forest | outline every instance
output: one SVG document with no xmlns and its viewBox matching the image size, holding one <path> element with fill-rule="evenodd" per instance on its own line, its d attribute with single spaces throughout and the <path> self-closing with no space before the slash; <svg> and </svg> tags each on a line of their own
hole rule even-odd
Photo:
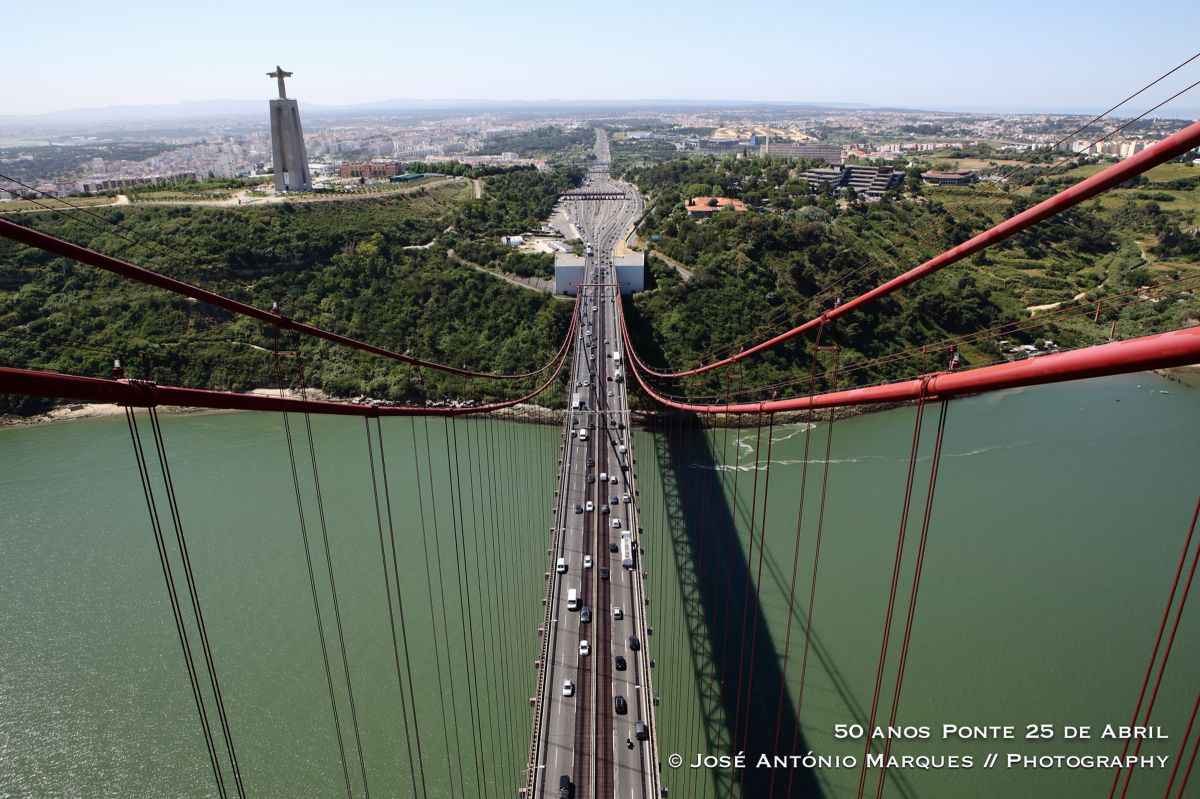
<svg viewBox="0 0 1200 799">
<path fill-rule="evenodd" d="M 877 203 L 839 196 L 796 179 L 807 164 L 776 159 L 701 157 L 628 168 L 625 175 L 648 195 L 647 209 L 637 233 L 650 249 L 685 265 L 694 275 L 686 282 L 660 263 L 651 268 L 658 289 L 634 297 L 628 307 L 638 348 L 652 365 L 681 369 L 725 355 L 783 331 L 963 241 L 1080 178 L 1071 175 L 1039 178 L 1017 191 L 988 186 L 928 187 L 909 177 L 904 192 L 894 192 Z M 1023 345 L 1067 347 L 1098 343 L 1110 334 L 1132 336 L 1197 323 L 1200 309 L 1192 290 L 1155 302 L 1112 302 L 1098 314 L 1078 313 L 1069 321 L 1032 327 L 1027 320 L 1041 313 L 1093 307 L 1107 298 L 1136 297 L 1148 285 L 1200 274 L 1200 240 L 1192 213 L 1181 207 L 1199 170 L 1170 163 L 1102 200 L 1093 200 L 849 316 L 824 335 L 837 341 L 841 386 L 905 377 L 940 366 L 918 356 L 921 347 L 1014 321 L 1031 329 L 979 339 L 959 346 L 960 361 L 971 366 L 1003 360 Z M 685 391 L 716 396 L 729 389 L 729 379 L 749 388 L 804 378 L 811 371 L 811 352 L 798 339 L 745 362 L 735 379 L 716 372 L 688 381 Z M 721 195 L 743 200 L 752 208 L 742 214 L 727 209 L 705 220 L 687 217 L 686 199 L 699 195 Z M 862 368 L 856 364 L 914 349 L 917 355 Z M 833 354 L 822 351 L 820 372 L 832 366 Z M 828 388 L 832 374 L 819 383 Z"/>
<path fill-rule="evenodd" d="M 99 209 L 86 215 L 26 214 L 20 222 L 266 309 L 275 302 L 287 316 L 416 356 L 483 371 L 523 372 L 550 360 L 568 327 L 571 306 L 546 295 L 520 289 L 453 263 L 441 246 L 417 249 L 461 221 L 473 232 L 489 224 L 536 218 L 546 205 L 535 193 L 512 195 L 501 189 L 484 201 L 466 199 L 469 188 L 449 186 L 420 191 L 404 197 L 237 208 L 150 205 Z M 420 402 L 455 397 L 484 400 L 495 396 L 496 386 L 426 371 L 327 344 L 283 340 L 279 349 L 301 351 L 300 361 L 288 359 L 277 373 L 274 329 L 63 259 L 5 241 L 0 243 L 0 363 L 105 377 L 114 358 L 123 359 L 128 376 L 169 384 L 239 391 L 282 383 L 295 386 L 303 369 L 303 383 L 341 397 L 362 395 L 399 402 Z M 0 402 L 0 411 L 30 412 L 46 406 L 45 402 L 9 397 Z"/>
<path fill-rule="evenodd" d="M 484 191 L 476 200 L 468 183 L 422 188 L 410 195 L 251 207 L 117 205 L 68 214 L 30 213 L 14 217 L 29 225 L 268 309 L 275 302 L 285 315 L 420 357 L 486 371 L 526 371 L 549 360 L 568 328 L 571 305 L 544 294 L 515 287 L 455 262 L 450 256 L 520 275 L 551 275 L 550 257 L 502 247 L 498 237 L 538 229 L 562 192 L 581 182 L 580 170 L 519 168 L 484 174 L 462 167 L 463 177 L 480 176 Z M 833 194 L 796 179 L 805 164 L 774 159 L 680 158 L 626 170 L 648 199 L 637 233 L 650 252 L 648 290 L 625 302 L 638 350 L 653 365 L 683 368 L 726 354 L 795 325 L 1018 212 L 1081 175 L 1046 176 L 1022 186 L 932 187 L 913 180 L 877 203 Z M 818 353 L 819 372 L 839 361 L 838 386 L 903 377 L 944 365 L 918 356 L 866 363 L 1008 322 L 1027 329 L 963 343 L 958 352 L 966 366 L 1005 360 L 1021 347 L 1076 347 L 1200 322 L 1195 291 L 1175 292 L 1157 302 L 1144 302 L 1157 283 L 1200 275 L 1195 168 L 1175 162 L 855 313 L 823 334 L 823 344 L 839 347 Z M 275 363 L 275 330 L 42 253 L 0 241 L 0 363 L 103 377 L 119 356 L 129 375 L 179 385 L 237 390 L 301 382 L 340 397 L 365 396 L 397 402 L 424 402 L 456 397 L 482 401 L 521 387 L 488 385 L 412 368 L 328 345 L 281 340 L 278 347 L 301 355 Z M 811 340 L 791 342 L 745 362 L 737 374 L 710 373 L 673 390 L 719 396 L 736 384 L 748 388 L 805 380 L 812 368 Z M 743 199 L 751 210 L 690 219 L 685 200 L 700 193 Z M 31 412 L 47 403 L 11 397 L 0 400 L 0 411 Z M 1073 319 L 1029 325 L 1044 313 L 1075 310 Z M 564 401 L 561 386 L 539 400 L 553 407 Z M 663 258 L 682 263 L 692 274 L 686 281 Z"/>
</svg>

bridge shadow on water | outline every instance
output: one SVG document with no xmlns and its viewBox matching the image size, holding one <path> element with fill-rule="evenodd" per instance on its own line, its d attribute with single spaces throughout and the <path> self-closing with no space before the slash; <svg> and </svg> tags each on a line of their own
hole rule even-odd
<svg viewBox="0 0 1200 799">
<path fill-rule="evenodd" d="M 798 723 L 795 692 L 807 622 L 806 597 L 795 597 L 785 672 L 783 628 L 770 628 L 763 605 L 787 606 L 791 564 L 782 565 L 769 555 L 763 561 L 761 593 L 755 582 L 759 543 L 749 552 L 744 544 L 756 492 L 759 510 L 754 523 L 761 526 L 763 476 L 755 493 L 752 474 L 742 476 L 734 489 L 723 448 L 736 457 L 738 431 L 706 431 L 693 414 L 659 415 L 654 428 L 655 456 L 662 489 L 665 557 L 673 561 L 681 604 L 678 624 L 685 628 L 687 656 L 696 687 L 700 751 L 715 755 L 745 753 L 749 761 L 745 769 L 679 770 L 664 771 L 664 782 L 675 796 L 701 782 L 699 795 L 751 799 L 774 797 L 819 798 L 856 781 L 856 768 L 822 773 L 800 766 L 755 768 L 759 756 L 803 756 L 811 749 Z M 867 710 L 844 676 L 816 630 L 811 631 L 806 706 L 813 706 L 813 677 L 818 669 L 822 674 L 822 703 L 833 701 L 845 721 L 867 724 Z M 655 675 L 657 696 L 673 693 L 670 677 L 682 665 L 659 663 Z M 916 792 L 901 771 L 892 768 L 886 775 L 894 794 L 910 799 Z M 676 743 L 696 730 L 673 730 Z M 775 483 L 774 490 L 795 491 L 799 487 Z M 676 590 L 670 585 L 659 585 L 659 592 Z M 645 539 L 656 544 L 654 529 Z M 696 752 L 682 753 L 689 763 Z M 710 782 L 711 795 L 702 785 Z"/>
<path fill-rule="evenodd" d="M 711 439 L 693 415 L 674 415 L 659 424 L 654 437 L 665 510 L 665 533 L 675 564 L 692 671 L 695 678 L 704 753 L 729 756 L 744 751 L 750 763 L 743 770 L 713 769 L 710 773 L 716 797 L 824 797 L 816 772 L 799 766 L 784 768 L 753 767 L 759 755 L 803 755 L 810 750 L 798 725 L 794 699 L 784 684 L 781 653 L 773 640 L 755 590 L 752 564 L 735 531 L 737 517 L 718 466 L 724 464 Z M 794 626 L 791 653 L 794 667 L 799 664 L 797 651 Z M 749 507 L 750 480 L 743 480 L 744 502 Z M 665 686 L 656 685 L 656 693 L 663 695 Z M 670 772 L 663 779 L 669 784 Z"/>
</svg>

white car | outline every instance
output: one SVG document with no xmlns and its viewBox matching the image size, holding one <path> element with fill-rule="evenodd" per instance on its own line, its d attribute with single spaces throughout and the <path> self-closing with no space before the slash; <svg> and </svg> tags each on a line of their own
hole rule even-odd
<svg viewBox="0 0 1200 799">
<path fill-rule="evenodd" d="M 618 446 L 618 450 L 619 454 L 626 454 L 628 450 L 626 446 L 622 444 Z"/>
<path fill-rule="evenodd" d="M 565 679 L 563 683 L 563 696 L 569 697 L 574 695 L 575 691 L 575 685 L 571 679 Z"/>
<path fill-rule="evenodd" d="M 590 653 L 590 646 L 588 641 L 585 639 L 580 641 L 579 648 L 579 652 L 580 656 L 588 656 Z"/>
<path fill-rule="evenodd" d="M 615 529 L 621 528 L 621 523 L 620 519 L 614 518 L 611 523 L 611 527 Z M 565 567 L 564 565 L 563 571 L 565 571 Z"/>
<path fill-rule="evenodd" d="M 612 474 L 610 478 L 610 483 L 616 485 L 614 484 L 618 484 L 618 478 L 616 474 Z"/>
<path fill-rule="evenodd" d="M 556 569 L 557 573 L 561 574 L 566 573 L 567 569 L 567 564 L 564 558 L 558 558 L 557 560 Z"/>
<path fill-rule="evenodd" d="M 583 561 L 583 567 L 586 569 L 591 569 L 593 566 L 593 560 L 591 555 L 585 555 Z"/>
<path fill-rule="evenodd" d="M 593 501 L 588 500 L 585 506 L 585 511 L 590 512 L 594 511 L 594 505 Z"/>
<path fill-rule="evenodd" d="M 618 606 L 614 606 L 612 609 L 612 613 L 613 619 L 618 620 L 622 619 L 624 615 L 622 608 Z"/>
<path fill-rule="evenodd" d="M 622 501 L 627 504 L 631 503 L 631 495 L 628 493 L 624 493 L 622 496 Z"/>
</svg>

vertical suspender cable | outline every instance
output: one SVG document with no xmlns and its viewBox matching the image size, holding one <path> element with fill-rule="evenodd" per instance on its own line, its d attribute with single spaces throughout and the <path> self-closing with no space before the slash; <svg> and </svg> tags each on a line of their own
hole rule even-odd
<svg viewBox="0 0 1200 799">
<path fill-rule="evenodd" d="M 933 452 L 930 467 L 929 483 L 908 605 L 906 621 L 889 716 L 888 727 L 893 726 L 896 721 L 915 613 L 921 579 L 936 486 L 939 471 L 946 419 L 949 404 L 949 400 L 942 400 L 939 415 Z M 885 741 L 882 766 L 880 767 L 876 793 L 877 799 L 882 799 L 888 760 L 893 738 L 889 735 Z"/>
<path fill-rule="evenodd" d="M 347 690 L 347 695 L 363 787 L 364 796 L 369 798 L 369 789 L 366 769 L 349 664 L 332 560 L 327 523 L 320 483 L 318 464 L 310 414 L 305 410 L 304 415 L 305 427 L 312 470 L 314 488 L 323 543 L 327 575 L 329 580 L 336 629 Z M 304 390 L 304 381 L 301 375 L 301 389 Z"/>
<path fill-rule="evenodd" d="M 760 533 L 758 562 L 754 579 L 755 585 L 755 614 L 752 628 L 746 692 L 746 715 L 740 743 L 735 740 L 739 751 L 745 751 L 753 706 L 753 687 L 758 635 L 759 618 L 763 615 L 761 602 L 762 568 L 764 556 L 771 468 L 771 458 L 773 446 L 774 412 L 768 415 L 768 440 L 764 471 L 764 485 L 761 516 L 759 521 Z M 743 785 L 745 769 L 738 771 L 737 784 Z M 747 569 L 748 575 L 751 565 L 748 558 Z M 753 538 L 753 525 L 751 525 L 751 538 Z"/>
<path fill-rule="evenodd" d="M 453 725 L 455 748 L 453 759 L 458 771 L 460 790 L 465 797 L 467 790 L 462 761 L 461 727 L 458 720 L 454 662 L 454 658 L 451 650 L 449 620 L 445 592 L 445 572 L 442 558 L 437 506 L 437 483 L 434 479 L 431 453 L 428 417 L 422 417 L 426 435 L 426 466 L 430 489 L 431 515 L 433 522 L 433 535 L 438 583 L 438 593 L 446 655 L 446 666 L 450 691 L 451 720 Z"/>
<path fill-rule="evenodd" d="M 347 797 L 352 799 L 353 793 L 337 704 L 323 623 L 312 561 L 311 548 L 304 511 L 293 437 L 290 426 L 289 413 L 283 412 L 282 414 L 292 476 L 294 492 L 310 587 L 331 708 Z M 276 369 L 278 377 L 280 396 L 284 397 L 284 384 L 279 358 L 279 332 L 277 328 L 275 350 Z"/>
<path fill-rule="evenodd" d="M 417 796 L 416 767 L 413 756 L 413 736 L 409 721 L 408 700 L 404 687 L 400 664 L 400 649 L 392 600 L 390 571 L 383 527 L 383 516 L 380 505 L 379 486 L 376 470 L 370 423 L 368 418 L 364 417 L 364 421 L 373 495 L 385 589 L 385 593 L 388 609 L 389 628 L 391 636 L 396 674 L 405 733 L 405 746 L 408 760 L 410 780 L 414 796 Z M 384 471 L 382 432 L 379 428 L 380 456 L 380 471 Z M 387 500 L 389 505 L 389 526 L 391 525 L 390 510 L 390 500 Z M 380 417 L 376 417 L 377 424 Z"/>
<path fill-rule="evenodd" d="M 466 546 L 463 525 L 461 478 L 458 450 L 457 429 L 457 420 L 452 416 L 443 426 L 444 438 L 447 448 L 447 474 L 451 495 L 451 509 L 452 533 L 455 545 L 455 564 L 457 583 L 459 590 L 460 626 L 467 683 L 472 744 L 478 790 L 482 792 L 482 787 L 478 782 L 484 776 L 481 726 L 478 722 L 479 701 L 473 632 L 470 636 L 465 606 L 470 586 L 466 576 Z M 453 451 L 453 464 L 449 459 Z"/>
<path fill-rule="evenodd" d="M 739 735 L 742 712 L 746 646 L 746 638 L 745 631 L 749 624 L 750 588 L 753 581 L 751 576 L 755 547 L 755 530 L 761 449 L 762 417 L 761 413 L 756 415 L 756 435 L 754 449 L 754 471 L 748 528 L 748 538 L 742 601 L 742 618 L 740 627 L 738 653 L 737 687 L 731 743 L 736 748 Z M 737 781 L 730 779 L 730 795 L 732 795 L 732 786 Z M 737 509 L 735 505 L 734 514 L 736 528 Z M 746 698 L 748 705 L 748 694 Z"/>
<path fill-rule="evenodd" d="M 1163 679 L 1183 613 L 1200 557 L 1200 546 L 1197 546 L 1188 575 L 1185 581 L 1172 625 L 1154 683 L 1141 724 L 1141 726 L 1148 726 Z M 1128 789 L 1134 770 L 1128 768 L 1121 794 L 1123 799 Z M 1194 515 L 1188 538 L 1191 539 L 1198 517 Z M 1139 737 L 1134 748 L 1134 755 L 1139 754 L 1142 741 Z M 1200 502 L 1198 504 L 1196 513 L 1200 514 Z"/>
<path fill-rule="evenodd" d="M 401 633 L 404 655 L 409 697 L 412 709 L 413 726 L 418 731 L 415 736 L 418 766 L 423 796 L 428 798 L 428 792 L 424 767 L 419 720 L 409 651 L 407 627 L 400 582 L 394 525 L 381 422 L 377 415 L 376 422 L 380 453 L 380 461 L 388 523 L 389 539 Z M 412 444 L 415 450 L 415 439 Z"/>
<path fill-rule="evenodd" d="M 502 501 L 497 491 L 501 474 L 496 453 L 495 430 L 497 422 L 484 424 L 483 434 L 486 442 L 486 473 L 493 478 L 487 482 L 489 512 L 488 517 L 489 542 L 493 562 L 501 570 L 494 584 L 498 586 L 495 595 L 500 598 L 499 607 L 495 608 L 495 628 L 498 632 L 501 671 L 507 699 L 516 699 L 510 693 L 518 680 L 512 638 L 517 629 L 513 623 L 512 603 L 510 587 L 514 585 L 514 577 L 510 561 L 509 547 L 503 544 L 499 530 L 500 520 L 503 515 Z M 510 762 L 516 763 L 518 755 L 516 747 L 517 734 L 516 713 L 508 713 L 501 728 Z"/>
<path fill-rule="evenodd" d="M 481 557 L 482 527 L 479 516 L 481 499 L 477 492 L 476 469 L 478 464 L 472 443 L 471 427 L 477 422 L 469 417 L 464 420 L 465 450 L 467 465 L 469 503 L 471 508 L 473 550 L 465 559 L 467 570 L 474 566 L 473 578 L 468 572 L 468 584 L 473 586 L 473 593 L 494 597 L 489 581 L 480 565 Z M 494 684 L 494 668 L 486 667 L 483 673 L 486 696 L 485 706 L 479 708 L 480 717 L 487 716 L 487 723 L 481 723 L 481 737 L 486 730 L 487 738 L 484 754 L 490 779 L 495 779 L 502 773 L 497 757 L 497 748 L 500 738 L 495 727 L 496 713 L 499 703 Z M 489 602 L 483 611 L 482 628 L 479 643 L 485 665 L 494 664 L 495 660 L 490 645 L 489 628 L 493 627 L 491 620 L 491 606 L 495 602 Z M 475 635 L 475 614 L 471 613 L 473 646 Z M 477 671 L 476 683 L 478 691 L 479 680 Z M 474 661 L 471 668 L 476 668 Z"/>
<path fill-rule="evenodd" d="M 158 416 L 155 408 L 151 406 L 148 411 L 154 441 L 177 543 L 195 623 L 200 639 L 202 652 L 217 710 L 218 718 L 239 798 L 246 795 L 235 750 L 227 714 L 204 619 L 176 496 Z"/>
<path fill-rule="evenodd" d="M 758 633 L 758 621 L 762 614 L 761 605 L 762 568 L 764 557 L 769 491 L 773 437 L 775 415 L 771 412 L 768 416 L 768 442 L 765 462 L 764 485 L 761 517 L 759 522 L 760 530 L 759 553 L 755 578 L 755 606 L 757 610 L 755 614 L 751 637 L 751 644 L 747 685 L 747 709 L 745 723 L 742 728 L 742 738 L 739 746 L 739 750 L 745 750 L 750 722 L 750 715 Z M 739 782 L 744 771 L 739 771 Z"/>
<path fill-rule="evenodd" d="M 830 470 L 832 440 L 836 418 L 836 408 L 829 408 L 822 471 L 821 491 L 818 508 L 818 516 L 805 627 L 805 635 L 801 661 L 801 671 L 795 711 L 796 720 L 791 749 L 795 754 L 802 727 L 801 719 L 806 680 L 808 656 L 810 651 L 815 614 L 815 603 L 828 490 L 828 482 Z M 821 327 L 814 342 L 813 361 L 813 371 L 810 378 L 810 391 L 815 390 L 817 361 L 817 354 L 821 348 L 820 339 L 825 328 Z M 834 355 L 834 366 L 832 372 L 831 390 L 836 388 L 840 365 L 840 347 L 835 341 L 832 347 Z M 791 769 L 788 778 L 788 790 L 789 796 L 794 784 L 796 770 Z M 808 442 L 806 437 L 805 461 L 808 457 Z M 811 423 L 812 410 L 808 416 Z"/>
<path fill-rule="evenodd" d="M 312 560 L 311 549 L 302 502 L 293 441 L 288 414 L 284 412 L 283 417 L 291 467 L 309 580 L 326 678 L 347 796 L 349 799 L 353 795 L 340 720 L 332 678 L 332 674 L 323 622 L 322 620 Z"/>
<path fill-rule="evenodd" d="M 1200 692 L 1197 697 L 1177 754 L 1175 758 L 1175 764 L 1172 770 L 1168 784 L 1164 792 L 1164 799 L 1169 799 L 1172 788 L 1185 752 L 1186 746 L 1191 736 L 1191 732 L 1197 715 L 1197 711 L 1200 710 Z M 1200 745 L 1200 736 L 1198 736 L 1197 744 Z M 1182 796 L 1182 785 L 1180 791 L 1180 796 Z"/>
<path fill-rule="evenodd" d="M 777 709 L 772 750 L 775 754 L 780 752 L 779 747 L 783 711 L 790 659 L 790 642 L 795 609 L 795 589 L 798 572 L 798 560 L 803 524 L 809 455 L 810 450 L 813 410 L 809 409 L 805 421 L 804 447 L 802 458 L 802 469 L 799 490 L 799 499 L 789 592 L 788 609 L 781 671 L 782 673 L 776 701 Z M 769 796 L 773 798 L 778 770 L 772 769 L 769 791 Z M 800 712 L 800 700 L 798 697 L 796 709 L 797 719 Z M 815 352 L 814 354 L 814 381 L 815 379 Z M 803 681 L 800 686 L 801 696 L 803 689 Z"/>
<path fill-rule="evenodd" d="M 1176 799 L 1182 799 L 1193 767 L 1197 758 L 1197 754 L 1200 749 L 1200 735 L 1198 735 L 1188 762 L 1187 768 L 1180 783 L 1179 790 L 1176 795 Z"/>
<path fill-rule="evenodd" d="M 926 392 L 929 381 L 923 380 L 921 386 L 921 395 L 916 405 L 914 429 L 906 478 L 906 482 L 887 608 L 883 629 L 872 703 L 865 736 L 866 741 L 857 793 L 858 799 L 862 799 L 867 773 L 867 760 L 872 744 L 872 734 L 878 709 L 900 571 L 906 531 L 911 504 L 912 492 L 918 455 Z"/>
<path fill-rule="evenodd" d="M 1181 553 L 1166 606 L 1158 630 L 1150 661 L 1146 671 L 1132 718 L 1131 726 L 1136 725 L 1157 658 L 1167 624 L 1191 546 L 1197 522 L 1200 517 L 1200 500 L 1198 500 L 1185 541 L 1185 545 Z M 1110 799 L 1114 796 L 1123 769 L 1117 768 L 1110 791 Z M 1128 753 L 1129 740 L 1126 739 L 1122 751 L 1122 758 Z M 1200 547 L 1198 547 L 1196 556 L 1200 557 Z M 1193 561 L 1192 572 L 1194 573 L 1195 565 Z M 1187 583 L 1191 583 L 1191 574 Z"/>
<path fill-rule="evenodd" d="M 438 684 L 438 697 L 442 720 L 443 741 L 446 752 L 446 762 L 449 785 L 449 796 L 456 796 L 453 764 L 454 758 L 452 754 L 449 739 L 449 724 L 446 717 L 445 706 L 445 690 L 443 682 L 443 670 L 440 646 L 438 638 L 433 591 L 433 580 L 429 555 L 428 539 L 422 485 L 420 461 L 416 444 L 417 435 L 414 417 L 410 417 L 413 440 L 413 453 L 424 558 L 426 573 L 426 583 L 431 629 L 431 636 L 434 645 L 435 661 L 435 672 Z M 426 438 L 426 454 L 428 459 L 428 420 L 424 418 Z M 435 538 L 436 536 L 436 517 L 435 519 Z M 431 485 L 431 497 L 433 489 Z"/>
<path fill-rule="evenodd" d="M 228 796 L 214 740 L 208 715 L 180 605 L 179 598 L 163 535 L 160 517 L 154 497 L 145 455 L 133 409 L 126 405 L 125 413 L 144 494 L 171 606 L 176 629 L 184 655 L 190 684 L 200 720 L 208 754 L 219 796 L 224 799 Z"/>
</svg>

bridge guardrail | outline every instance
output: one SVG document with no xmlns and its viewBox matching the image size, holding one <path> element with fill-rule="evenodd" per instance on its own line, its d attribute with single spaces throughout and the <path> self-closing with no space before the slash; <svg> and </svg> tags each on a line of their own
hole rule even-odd
<svg viewBox="0 0 1200 799">
<path fill-rule="evenodd" d="M 535 697 L 536 704 L 532 722 L 525 789 L 527 798 L 535 796 L 541 770 L 538 766 L 544 715 L 546 708 L 545 695 L 547 674 L 549 670 L 548 660 L 552 636 L 556 636 L 556 629 L 552 629 L 551 620 L 559 582 L 557 571 L 553 568 L 549 568 L 549 576 L 543 614 L 540 659 Z M 564 527 L 560 524 L 565 517 L 566 492 L 563 478 L 567 467 L 571 439 L 568 433 L 570 414 L 564 415 L 562 459 L 556 479 L 558 490 L 551 541 L 552 552 L 557 553 L 560 549 Z"/>
</svg>

